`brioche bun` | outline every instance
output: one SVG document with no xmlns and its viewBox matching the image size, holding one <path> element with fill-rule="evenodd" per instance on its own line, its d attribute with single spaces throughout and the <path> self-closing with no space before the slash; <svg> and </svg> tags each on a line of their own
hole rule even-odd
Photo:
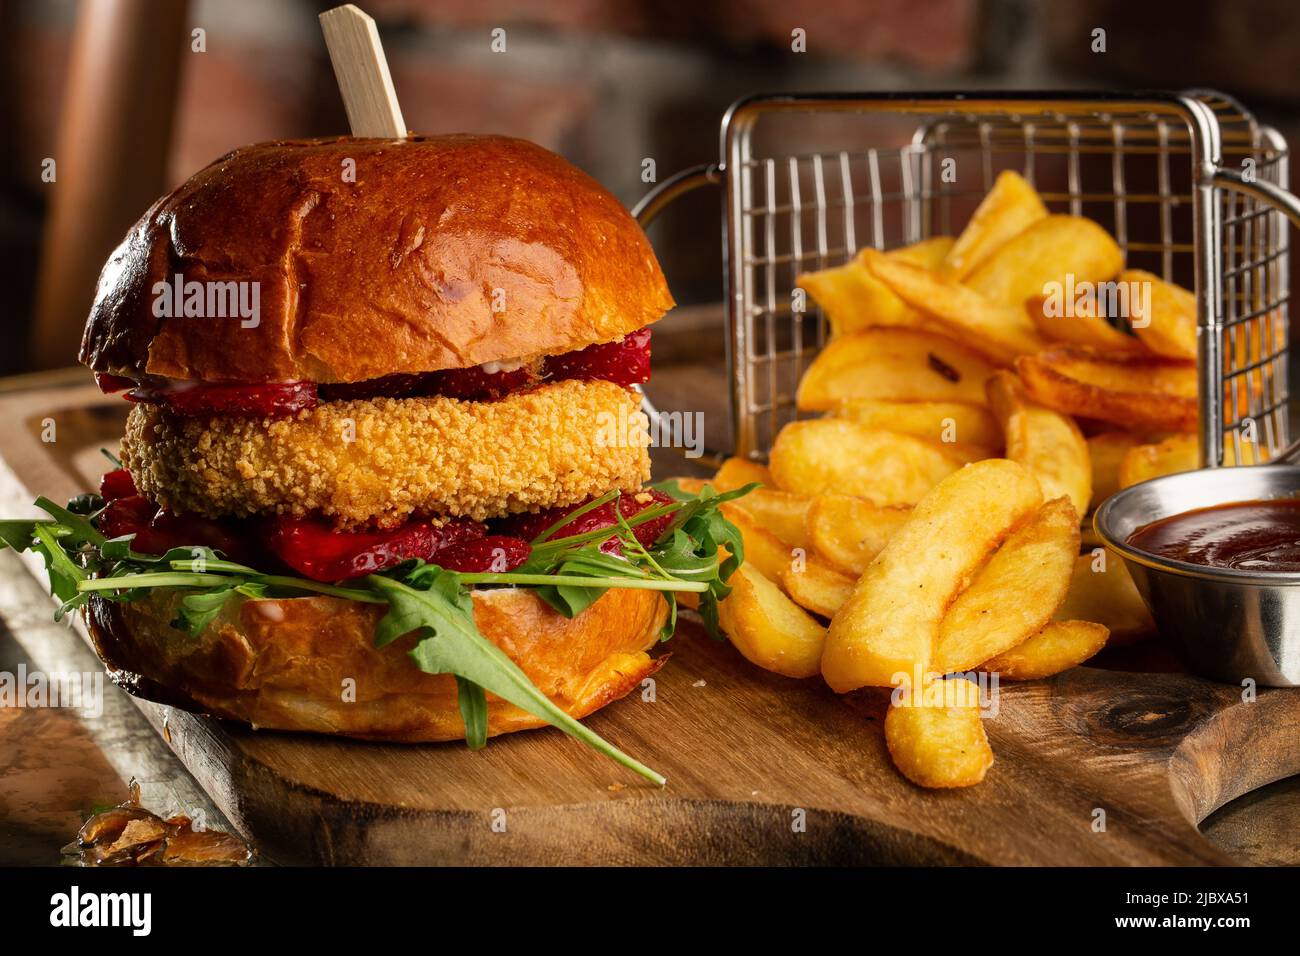
<svg viewBox="0 0 1300 956">
<path fill-rule="evenodd" d="M 617 339 L 660 318 L 673 304 L 662 273 L 641 227 L 607 190 L 559 156 L 526 141 L 496 136 L 457 135 L 396 140 L 341 138 L 272 142 L 240 148 L 207 167 L 151 207 L 109 259 L 101 275 L 79 357 L 95 371 L 138 378 L 145 374 L 185 380 L 255 382 L 298 380 L 335 383 L 533 358 Z M 188 282 L 258 282 L 259 325 L 244 329 L 238 317 L 155 317 L 155 285 L 179 274 Z"/>
<path fill-rule="evenodd" d="M 373 631 L 387 608 L 325 596 L 234 602 L 195 639 L 170 626 L 180 595 L 174 591 L 155 592 L 136 602 L 118 603 L 92 596 L 85 617 L 97 651 L 117 681 L 136 695 L 197 712 L 243 721 L 257 728 L 326 733 L 396 742 L 420 742 L 464 739 L 454 676 L 420 672 L 407 654 L 416 641 L 412 634 L 376 649 Z M 473 590 L 475 620 L 482 634 L 505 652 L 539 689 L 570 715 L 579 719 L 631 691 L 664 661 L 647 655 L 667 617 L 667 605 L 658 592 L 613 588 L 574 619 L 563 617 L 530 591 L 518 589 Z M 541 726 L 546 722 L 488 693 L 490 736 Z"/>
</svg>

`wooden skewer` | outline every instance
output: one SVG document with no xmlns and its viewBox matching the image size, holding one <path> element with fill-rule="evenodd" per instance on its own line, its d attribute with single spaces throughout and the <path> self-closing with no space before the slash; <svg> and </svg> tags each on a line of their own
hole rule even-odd
<svg viewBox="0 0 1300 956">
<path fill-rule="evenodd" d="M 374 19 L 352 4 L 345 4 L 321 13 L 319 18 L 335 74 L 343 99 L 352 134 L 357 137 L 406 138 L 407 132 Z"/>
</svg>

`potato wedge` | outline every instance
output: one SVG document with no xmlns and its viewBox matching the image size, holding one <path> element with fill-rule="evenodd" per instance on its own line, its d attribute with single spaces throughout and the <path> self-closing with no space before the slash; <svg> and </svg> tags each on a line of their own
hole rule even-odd
<svg viewBox="0 0 1300 956">
<path fill-rule="evenodd" d="M 749 499 L 746 497 L 733 502 L 724 503 L 721 507 L 724 516 L 735 525 L 741 533 L 745 549 L 745 562 L 752 565 L 773 582 L 780 582 L 791 569 L 802 571 L 810 568 L 824 579 L 827 574 L 837 574 L 837 570 L 831 562 L 818 554 L 809 552 L 808 546 L 787 540 L 762 525 L 754 515 L 742 507 L 741 503 Z M 797 532 L 806 538 L 806 530 L 801 527 Z"/>
<path fill-rule="evenodd" d="M 813 559 L 806 562 L 802 567 L 794 565 L 786 569 L 781 579 L 782 588 L 796 604 L 828 620 L 850 597 L 856 582 L 855 578 L 843 574 L 818 560 Z"/>
<path fill-rule="evenodd" d="M 1103 501 L 1122 487 L 1120 480 L 1120 469 L 1125 456 L 1140 442 L 1132 433 L 1121 431 L 1109 431 L 1090 436 L 1086 439 L 1092 475 L 1092 495 L 1089 509 L 1094 509 Z"/>
<path fill-rule="evenodd" d="M 1199 436 L 1192 434 L 1174 434 L 1154 443 L 1137 445 L 1128 451 L 1121 461 L 1117 477 L 1121 489 L 1156 477 L 1199 469 Z M 1243 445 L 1243 464 L 1256 464 L 1267 461 L 1268 454 L 1262 445 Z M 1229 439 L 1224 446 L 1224 467 L 1238 464 L 1235 445 Z"/>
<path fill-rule="evenodd" d="M 813 499 L 765 487 L 753 491 L 734 501 L 735 505 L 749 514 L 761 526 L 789 545 L 806 548 L 811 547 L 811 542 L 806 530 L 807 516 Z"/>
<path fill-rule="evenodd" d="M 969 465 L 942 481 L 918 503 L 909 520 L 898 530 L 860 578 L 849 600 L 832 619 L 822 662 L 822 674 L 834 691 L 844 692 L 864 686 L 891 686 L 897 675 L 929 670 L 932 650 L 944 612 L 971 575 L 1013 527 L 1043 503 L 1038 483 L 1026 469 L 1008 460 L 994 459 Z"/>
<path fill-rule="evenodd" d="M 912 509 L 904 506 L 882 507 L 861 498 L 842 495 L 825 495 L 814 498 L 808 510 L 805 526 L 808 538 L 814 551 L 841 572 L 855 578 L 861 575 L 893 536 L 909 518 Z"/>
<path fill-rule="evenodd" d="M 1149 350 L 1140 339 L 1128 334 L 1113 326 L 1103 317 L 1098 315 L 1097 301 L 1091 298 L 1085 306 L 1076 303 L 1072 306 L 1073 314 L 1053 315 L 1049 298 L 1039 295 L 1026 301 L 1025 308 L 1038 331 L 1044 338 L 1056 343 L 1093 348 L 1104 351 L 1144 354 Z"/>
<path fill-rule="evenodd" d="M 1059 347 L 1031 356 L 1023 356 L 1016 361 L 1016 369 L 1029 396 L 1044 405 L 1072 415 L 1096 419 L 1135 430 L 1182 432 L 1195 430 L 1198 416 L 1196 369 L 1195 363 L 1154 356 L 1106 354 L 1074 347 Z"/>
<path fill-rule="evenodd" d="M 995 304 L 1022 310 L 1026 301 L 1035 296 L 1049 294 L 1049 283 L 1066 284 L 1071 275 L 1076 286 L 1081 282 L 1102 282 L 1115 276 L 1124 266 L 1123 252 L 1111 236 L 1096 223 L 1083 217 L 1064 215 L 1050 215 L 1033 223 L 1000 246 L 966 277 L 965 284 L 985 299 Z"/>
<path fill-rule="evenodd" d="M 1045 499 L 1067 496 L 1077 512 L 1075 523 L 1086 513 L 1091 496 L 1091 466 L 1086 441 L 1072 418 L 1029 399 L 1015 374 L 1000 370 L 985 384 L 992 412 L 1002 425 L 1005 435 L 1006 457 L 1026 467 L 1039 480 Z"/>
<path fill-rule="evenodd" d="M 961 281 L 1010 239 L 1034 223 L 1047 217 L 1048 212 L 1037 192 L 1020 174 L 1007 170 L 999 174 L 993 186 L 985 196 L 940 266 L 939 271 L 946 277 Z"/>
<path fill-rule="evenodd" d="M 778 581 L 794 559 L 794 545 L 784 541 L 762 526 L 746 511 L 734 502 L 721 504 L 722 513 L 741 533 L 744 545 L 745 564 L 752 565 L 771 581 Z"/>
<path fill-rule="evenodd" d="M 1038 333 L 1023 308 L 1023 302 L 1013 306 L 994 302 L 960 283 L 909 263 L 890 259 L 869 250 L 864 253 L 864 260 L 870 270 L 904 300 L 938 322 L 952 335 L 997 365 L 1009 365 L 1017 356 L 1034 353 L 1046 347 L 1047 343 Z"/>
<path fill-rule="evenodd" d="M 1199 469 L 1199 440 L 1196 434 L 1175 434 L 1157 443 L 1138 445 L 1131 448 L 1122 458 L 1116 476 L 1119 488 L 1126 488 L 1144 481 L 1165 475 Z"/>
<path fill-rule="evenodd" d="M 968 588 L 959 594 L 942 617 L 933 651 L 934 669 L 941 672 L 965 671 L 1018 645 L 1042 629 L 1066 598 L 1079 546 L 1079 517 L 1067 498 L 1057 498 L 1048 502 L 1011 534 L 977 574 Z"/>
<path fill-rule="evenodd" d="M 724 493 L 754 482 L 770 487 L 774 485 L 769 469 L 761 463 L 738 457 L 732 457 L 724 461 L 710 482 L 718 493 Z"/>
<path fill-rule="evenodd" d="M 791 678 L 808 678 L 818 673 L 826 629 L 806 612 L 794 603 L 773 583 L 755 568 L 746 562 L 730 578 L 731 593 L 719 603 L 719 625 L 742 656 L 759 667 Z"/>
<path fill-rule="evenodd" d="M 983 382 L 993 370 L 987 361 L 951 339 L 931 332 L 908 329 L 869 329 L 831 341 L 809 366 L 797 389 L 797 405 L 803 411 L 830 411 L 846 400 L 869 399 L 958 402 L 984 406 Z"/>
<path fill-rule="evenodd" d="M 1051 622 L 1036 634 L 1024 642 L 982 665 L 979 670 L 998 674 L 1000 679 L 1019 681 L 1041 679 L 1060 673 L 1084 662 L 1101 650 L 1107 642 L 1108 632 L 1105 626 L 1093 622 L 1070 620 Z"/>
<path fill-rule="evenodd" d="M 1076 559 L 1066 599 L 1054 616 L 1059 620 L 1083 620 L 1097 622 L 1109 630 L 1110 642 L 1120 645 L 1137 642 L 1156 633 L 1155 622 L 1141 597 L 1123 560 L 1115 554 L 1104 551 L 1100 554 L 1084 553 Z"/>
<path fill-rule="evenodd" d="M 922 324 L 924 318 L 867 270 L 860 255 L 842 266 L 799 275 L 795 284 L 807 291 L 826 316 L 833 336 L 841 336 L 872 327 L 916 327 Z M 937 268 L 953 244 L 952 237 L 934 237 L 884 254 L 929 269 Z"/>
<path fill-rule="evenodd" d="M 955 244 L 954 236 L 936 236 L 908 245 L 891 250 L 885 254 L 892 258 L 932 270 L 939 270 Z"/>
<path fill-rule="evenodd" d="M 796 277 L 796 285 L 806 290 L 825 315 L 830 325 L 832 336 L 838 337 L 872 327 L 915 326 L 920 324 L 921 316 L 878 279 L 856 258 L 841 266 L 802 274 Z"/>
<path fill-rule="evenodd" d="M 778 434 L 770 455 L 772 474 L 780 490 L 811 496 L 833 493 L 848 494 L 868 499 L 879 505 L 914 504 L 936 484 L 963 465 L 961 459 L 941 444 L 901 434 L 883 431 L 840 419 L 816 419 L 788 423 Z"/>
<path fill-rule="evenodd" d="M 1143 283 L 1149 291 L 1150 315 L 1143 315 L 1140 309 L 1134 310 L 1131 320 L 1136 336 L 1152 351 L 1162 356 L 1192 360 L 1197 359 L 1197 329 L 1198 321 L 1195 297 L 1193 293 L 1143 270 L 1126 270 L 1120 274 L 1120 281 Z"/>
<path fill-rule="evenodd" d="M 954 788 L 972 786 L 983 780 L 994 759 L 983 724 L 975 693 L 966 693 L 956 702 L 945 705 L 929 705 L 919 702 L 891 705 L 886 715 L 884 727 L 885 739 L 891 758 L 901 773 L 918 786 L 930 788 Z M 942 684 L 957 683 L 953 680 L 936 682 Z"/>
<path fill-rule="evenodd" d="M 970 463 L 996 457 L 1000 457 L 993 448 L 957 442 L 940 444 L 946 453 L 954 457 L 963 464 Z"/>
<path fill-rule="evenodd" d="M 897 401 L 882 399 L 856 399 L 843 402 L 830 413 L 837 417 L 852 420 L 871 427 L 909 434 L 932 441 L 969 444 L 997 451 L 1003 447 L 1003 433 L 1000 425 L 986 408 L 958 402 Z"/>
</svg>

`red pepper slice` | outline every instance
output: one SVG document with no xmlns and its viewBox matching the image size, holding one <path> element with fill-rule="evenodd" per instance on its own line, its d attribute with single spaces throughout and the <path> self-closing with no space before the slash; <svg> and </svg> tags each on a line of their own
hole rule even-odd
<svg viewBox="0 0 1300 956">
<path fill-rule="evenodd" d="M 629 334 L 619 341 L 594 345 L 583 349 L 547 358 L 545 364 L 546 375 L 556 380 L 573 379 L 591 380 L 596 379 L 609 381 L 626 387 L 647 382 L 650 377 L 651 331 L 646 327 Z"/>
<path fill-rule="evenodd" d="M 137 553 L 158 556 L 177 548 L 207 547 L 237 562 L 255 561 L 257 551 L 246 533 L 247 529 L 239 524 L 200 517 L 196 515 L 176 515 L 162 509 L 142 495 L 136 494 L 117 498 L 109 502 L 98 518 L 98 528 L 108 539 L 134 533 L 131 549 Z"/>
<path fill-rule="evenodd" d="M 106 472 L 101 478 L 99 493 L 104 502 L 112 502 L 120 499 L 139 495 L 129 471 L 123 467 Z"/>
<path fill-rule="evenodd" d="M 451 369 L 433 373 L 433 394 L 473 401 L 493 400 L 524 389 L 532 385 L 539 379 L 533 367 L 525 365 L 515 369 L 506 371 L 488 372 L 477 366 L 463 369 Z"/>
<path fill-rule="evenodd" d="M 435 556 L 434 563 L 448 570 L 467 573 L 503 573 L 513 570 L 526 562 L 531 553 L 531 546 L 521 538 L 502 535 L 492 535 L 475 540 L 467 541 L 447 547 Z"/>
<path fill-rule="evenodd" d="M 95 383 L 104 394 L 111 394 L 132 388 L 137 384 L 131 379 L 106 373 L 96 372 L 94 375 Z"/>
<path fill-rule="evenodd" d="M 309 382 L 254 384 L 239 383 L 199 384 L 160 390 L 138 387 L 127 394 L 128 400 L 160 405 L 177 414 L 189 416 L 223 415 L 269 417 L 288 416 L 301 410 L 313 408 L 318 403 L 317 386 Z"/>
<path fill-rule="evenodd" d="M 393 530 L 352 532 L 338 531 L 321 519 L 281 517 L 272 520 L 268 546 L 288 566 L 304 576 L 316 581 L 334 581 L 352 578 L 375 572 L 413 558 L 432 560 L 441 550 L 457 543 L 481 538 L 485 533 L 483 525 L 466 518 L 450 519 L 438 527 L 426 521 L 414 521 Z"/>
<path fill-rule="evenodd" d="M 129 534 L 137 534 L 146 528 L 158 509 L 156 505 L 141 495 L 137 494 L 118 498 L 109 502 L 97 519 L 99 530 L 108 538 L 114 538 Z"/>
<path fill-rule="evenodd" d="M 538 373 L 533 367 L 526 365 L 509 371 L 487 372 L 478 366 L 462 369 L 453 369 L 417 374 L 397 374 L 355 383 L 324 384 L 319 386 L 320 399 L 328 401 L 366 399 L 380 397 L 402 398 L 440 395 L 465 400 L 493 400 L 528 387 L 538 381 Z"/>
<path fill-rule="evenodd" d="M 131 549 L 142 554 L 161 555 L 175 548 L 206 547 L 219 552 L 230 560 L 241 563 L 256 563 L 258 549 L 252 542 L 248 533 L 251 529 L 248 524 L 224 521 L 193 515 L 177 515 L 158 508 L 147 528 L 138 531 Z"/>
</svg>

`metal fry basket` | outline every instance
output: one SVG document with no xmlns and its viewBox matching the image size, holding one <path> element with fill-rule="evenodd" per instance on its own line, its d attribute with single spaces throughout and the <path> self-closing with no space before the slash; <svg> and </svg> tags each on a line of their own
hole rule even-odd
<svg viewBox="0 0 1300 956">
<path fill-rule="evenodd" d="M 1266 460 L 1289 442 L 1287 362 L 1289 236 L 1285 217 L 1300 226 L 1300 202 L 1289 192 L 1286 141 L 1222 93 L 1190 90 L 1184 93 L 811 94 L 759 96 L 737 101 L 722 118 L 720 162 L 686 169 L 655 187 L 633 210 L 644 226 L 681 194 L 711 183 L 724 188 L 723 238 L 732 448 L 709 453 L 764 458 L 781 426 L 796 417 L 795 386 L 829 335 L 826 319 L 810 300 L 801 312 L 794 295 L 799 274 L 843 264 L 865 245 L 886 250 L 935 236 L 958 234 L 1001 170 L 1015 169 L 1036 186 L 1050 211 L 1086 216 L 1109 230 L 1124 251 L 1128 267 L 1144 269 L 1195 291 L 1199 313 L 1198 366 L 1201 454 L 1205 467 Z"/>
</svg>

